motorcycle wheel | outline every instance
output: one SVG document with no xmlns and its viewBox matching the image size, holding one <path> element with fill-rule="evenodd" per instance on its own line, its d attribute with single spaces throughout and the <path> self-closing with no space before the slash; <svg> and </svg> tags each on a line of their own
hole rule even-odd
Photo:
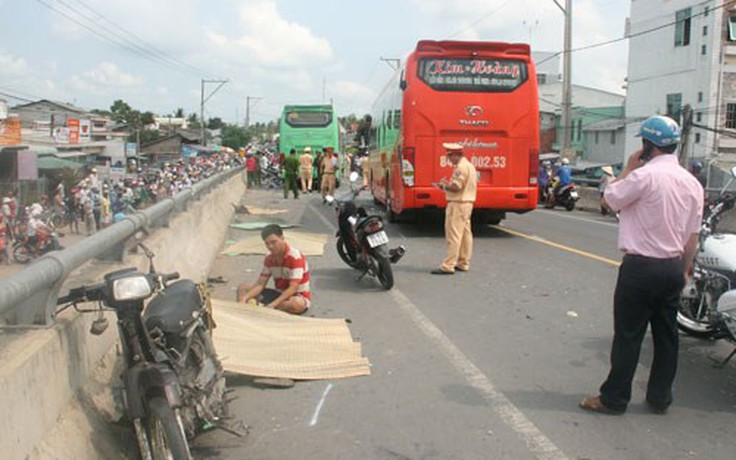
<svg viewBox="0 0 736 460">
<path fill-rule="evenodd" d="M 713 337 L 717 332 L 706 316 L 696 314 L 700 303 L 689 299 L 681 299 L 676 319 L 678 328 L 687 334 L 695 337 L 705 339 Z"/>
<path fill-rule="evenodd" d="M 565 205 L 565 209 L 568 211 L 573 211 L 575 208 L 575 201 L 571 199 Z"/>
<path fill-rule="evenodd" d="M 192 458 L 180 418 L 174 409 L 169 406 L 168 402 L 164 397 L 154 396 L 147 400 L 148 414 L 147 421 L 149 440 L 153 460 L 176 459 L 190 460 Z"/>
<path fill-rule="evenodd" d="M 31 262 L 32 256 L 27 247 L 22 243 L 16 243 L 13 247 L 13 258 L 16 262 L 21 264 L 25 264 Z"/>
<path fill-rule="evenodd" d="M 51 222 L 55 229 L 56 228 L 61 228 L 65 225 L 65 221 L 63 216 L 58 214 L 54 214 L 51 219 Z"/>
<path fill-rule="evenodd" d="M 357 259 L 353 257 L 351 258 L 344 240 L 341 235 L 336 242 L 336 248 L 339 256 L 346 264 L 352 268 L 356 268 L 357 263 Z"/>
<path fill-rule="evenodd" d="M 377 263 L 377 276 L 379 281 L 381 285 L 385 290 L 389 290 L 394 286 L 394 281 L 393 274 L 389 258 L 379 256 L 374 259 Z"/>
</svg>

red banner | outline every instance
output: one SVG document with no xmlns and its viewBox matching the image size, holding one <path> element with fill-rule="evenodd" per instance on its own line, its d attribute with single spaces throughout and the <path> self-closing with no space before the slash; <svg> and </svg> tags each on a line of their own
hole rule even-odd
<svg viewBox="0 0 736 460">
<path fill-rule="evenodd" d="M 80 119 L 68 118 L 67 121 L 67 126 L 69 129 L 69 144 L 78 144 L 80 136 Z"/>
</svg>

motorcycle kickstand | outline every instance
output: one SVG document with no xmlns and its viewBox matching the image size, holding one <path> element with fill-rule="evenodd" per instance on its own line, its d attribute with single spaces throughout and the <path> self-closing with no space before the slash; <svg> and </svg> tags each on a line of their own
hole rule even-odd
<svg viewBox="0 0 736 460">
<path fill-rule="evenodd" d="M 369 269 L 366 269 L 357 277 L 355 281 L 358 282 L 359 282 L 369 273 Z"/>
<path fill-rule="evenodd" d="M 734 348 L 731 352 L 725 359 L 721 360 L 712 356 L 708 356 L 713 362 L 714 360 L 713 367 L 720 369 L 724 368 L 729 361 L 736 355 L 736 347 L 734 347 Z"/>
</svg>

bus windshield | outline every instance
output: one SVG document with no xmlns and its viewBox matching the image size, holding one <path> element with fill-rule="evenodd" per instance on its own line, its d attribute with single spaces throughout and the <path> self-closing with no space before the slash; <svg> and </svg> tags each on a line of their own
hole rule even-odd
<svg viewBox="0 0 736 460">
<path fill-rule="evenodd" d="M 300 111 L 292 111 L 287 113 L 285 119 L 287 124 L 292 127 L 324 127 L 329 125 L 332 120 L 332 114 L 328 112 Z"/>
<path fill-rule="evenodd" d="M 481 92 L 511 92 L 524 83 L 528 78 L 526 62 L 516 60 L 446 58 L 423 58 L 418 61 L 418 77 L 431 88 L 438 91 Z"/>
</svg>

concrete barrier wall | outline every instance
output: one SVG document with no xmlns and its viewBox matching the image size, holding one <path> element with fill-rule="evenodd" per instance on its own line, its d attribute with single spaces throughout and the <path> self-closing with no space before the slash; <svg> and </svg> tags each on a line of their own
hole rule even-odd
<svg viewBox="0 0 736 460">
<path fill-rule="evenodd" d="M 111 326 L 101 337 L 89 334 L 89 326 L 97 315 L 67 311 L 61 315 L 57 324 L 49 328 L 4 328 L 0 330 L 4 345 L 0 353 L 0 449 L 3 459 L 72 458 L 76 460 L 125 457 L 126 452 L 120 452 L 120 442 L 104 423 L 120 417 L 114 402 L 115 394 L 108 384 L 120 371 L 116 369 L 118 334 L 113 315 L 108 317 Z M 199 281 L 208 273 L 225 237 L 233 211 L 231 204 L 238 204 L 245 190 L 245 174 L 236 176 L 190 204 L 187 211 L 174 217 L 168 227 L 155 229 L 145 241 L 147 246 L 156 253 L 155 268 L 161 272 L 179 271 L 184 277 Z M 82 284 L 99 281 L 104 273 L 120 268 L 134 266 L 147 271 L 147 258 L 138 254 L 131 254 L 121 263 L 91 261 L 69 277 L 64 289 Z M 120 436 L 129 436 L 126 429 L 122 429 Z"/>
</svg>

